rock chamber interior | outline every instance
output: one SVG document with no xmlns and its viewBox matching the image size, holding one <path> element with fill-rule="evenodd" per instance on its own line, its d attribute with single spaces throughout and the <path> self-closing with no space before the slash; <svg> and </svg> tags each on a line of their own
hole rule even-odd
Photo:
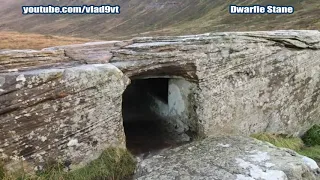
<svg viewBox="0 0 320 180">
<path fill-rule="evenodd" d="M 174 146 L 191 141 L 196 133 L 196 119 L 192 97 L 195 87 L 193 84 L 183 79 L 155 78 L 151 78 L 149 79 L 138 79 L 132 80 L 130 85 L 128 86 L 123 95 L 122 108 L 123 122 L 126 138 L 126 144 L 128 149 L 135 155 Z"/>
</svg>

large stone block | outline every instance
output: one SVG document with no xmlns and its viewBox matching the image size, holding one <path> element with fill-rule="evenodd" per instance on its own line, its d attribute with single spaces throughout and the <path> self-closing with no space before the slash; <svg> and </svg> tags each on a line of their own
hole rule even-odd
<svg viewBox="0 0 320 180">
<path fill-rule="evenodd" d="M 104 148 L 111 146 L 125 147 L 121 110 L 122 95 L 130 79 L 135 80 L 154 78 L 169 78 L 168 91 L 168 103 L 158 105 L 157 113 L 163 113 L 169 125 L 177 129 L 179 135 L 185 135 L 184 130 L 206 135 L 237 134 L 248 135 L 252 133 L 265 132 L 279 133 L 297 136 L 301 135 L 312 126 L 320 122 L 320 51 L 320 31 L 287 31 L 210 33 L 197 35 L 170 37 L 149 37 L 137 38 L 127 41 L 99 42 L 50 48 L 40 51 L 20 50 L 16 51 L 4 50 L 0 52 L 0 152 L 2 157 L 8 161 L 23 159 L 36 165 L 45 162 L 46 158 L 59 159 L 82 165 L 97 157 Z"/>
<path fill-rule="evenodd" d="M 194 104 L 199 125 L 205 135 L 220 134 L 247 134 L 262 132 L 280 133 L 297 136 L 301 135 L 313 125 L 320 122 L 320 114 L 318 105 L 320 101 L 319 91 L 320 87 L 320 31 L 267 31 L 265 32 L 244 32 L 210 33 L 198 35 L 171 37 L 158 37 L 138 38 L 134 39 L 132 44 L 114 51 L 114 56 L 110 62 L 120 68 L 124 73 L 132 78 L 161 77 L 182 78 L 197 84 L 194 95 Z"/>
<path fill-rule="evenodd" d="M 0 95 L 0 147 L 1 157 L 7 162 L 8 166 L 20 165 L 22 159 L 32 163 L 26 168 L 34 168 L 42 165 L 50 159 L 66 161 L 71 162 L 71 165 L 82 165 L 98 157 L 103 150 L 110 146 L 125 147 L 125 138 L 123 129 L 121 111 L 122 93 L 129 81 L 116 67 L 108 64 L 104 65 L 83 65 L 75 67 L 60 69 L 54 69 L 38 70 L 23 72 L 0 74 L 0 86 L 1 90 Z"/>
<path fill-rule="evenodd" d="M 235 137 L 229 136 L 220 136 L 218 137 L 210 137 L 202 141 L 193 142 L 193 143 L 172 149 L 166 150 L 152 154 L 144 158 L 140 158 L 134 178 L 138 180 L 150 180 L 154 179 L 165 180 L 185 179 L 192 180 L 197 180 L 199 179 L 206 180 L 269 180 L 273 179 L 280 180 L 318 180 L 320 170 L 316 162 L 309 158 L 300 155 L 288 149 L 281 149 L 269 144 L 249 138 L 239 136 Z"/>
</svg>

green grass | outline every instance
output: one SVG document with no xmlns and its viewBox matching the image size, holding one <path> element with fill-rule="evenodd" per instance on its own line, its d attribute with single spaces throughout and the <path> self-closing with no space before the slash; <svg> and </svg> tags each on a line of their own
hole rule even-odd
<svg viewBox="0 0 320 180">
<path fill-rule="evenodd" d="M 286 148 L 291 149 L 297 152 L 298 153 L 311 158 L 319 162 L 320 162 L 320 126 L 316 125 L 315 125 L 300 138 L 288 137 L 283 135 L 269 134 L 263 133 L 250 135 L 252 137 L 259 140 L 268 142 L 278 147 Z"/>
<path fill-rule="evenodd" d="M 307 147 L 306 147 L 302 149 L 299 151 L 297 152 L 303 155 L 311 158 L 319 162 L 320 162 L 320 145 L 315 145 L 317 146 Z"/>
<path fill-rule="evenodd" d="M 103 152 L 99 158 L 91 162 L 86 166 L 82 168 L 69 172 L 64 172 L 64 166 L 60 163 L 55 162 L 55 163 L 50 162 L 49 161 L 45 171 L 39 172 L 34 175 L 28 175 L 24 173 L 14 174 L 10 174 L 6 173 L 6 176 L 4 180 L 62 180 L 118 180 L 127 179 L 131 177 L 135 169 L 135 165 L 136 163 L 133 156 L 125 149 L 113 148 L 109 148 Z M 5 175 L 5 173 L 0 167 L 0 177 L 2 171 Z"/>
<path fill-rule="evenodd" d="M 3 179 L 5 176 L 5 170 L 3 165 L 1 161 L 0 164 L 0 179 Z"/>
<path fill-rule="evenodd" d="M 320 126 L 318 125 L 313 126 L 304 136 L 303 134 L 302 138 L 303 140 L 307 146 L 311 146 L 320 145 Z"/>
<path fill-rule="evenodd" d="M 304 146 L 304 145 L 303 141 L 299 138 L 286 137 L 282 135 L 278 135 L 261 133 L 262 134 L 253 134 L 252 137 L 259 140 L 268 142 L 278 147 L 281 147 L 291 149 L 295 151 L 297 151 L 303 148 Z"/>
</svg>

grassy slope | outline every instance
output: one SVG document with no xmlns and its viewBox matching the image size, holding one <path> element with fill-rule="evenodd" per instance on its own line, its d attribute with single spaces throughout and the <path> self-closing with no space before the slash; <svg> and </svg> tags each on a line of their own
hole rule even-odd
<svg viewBox="0 0 320 180">
<path fill-rule="evenodd" d="M 64 45 L 75 44 L 83 43 L 88 42 L 93 40 L 79 38 L 67 37 L 56 36 L 46 35 L 33 34 L 25 33 L 21 33 L 5 31 L 0 31 L 0 49 L 34 49 L 39 50 L 48 47 Z"/>
<path fill-rule="evenodd" d="M 186 0 L 182 1 L 174 0 L 120 0 L 116 1 L 108 0 L 79 0 L 75 1 L 39 0 L 28 0 L 30 1 L 18 0 L 10 3 L 9 0 L 0 0 L 3 6 L 0 6 L 0 30 L 14 30 L 24 32 L 37 32 L 35 33 L 75 36 L 97 39 L 121 39 L 144 35 L 174 35 L 200 33 L 212 31 L 236 31 L 259 30 L 290 29 L 320 29 L 320 2 L 317 0 L 215 0 Z M 21 5 L 38 5 L 40 4 L 67 5 L 98 4 L 119 4 L 121 7 L 121 15 L 29 15 L 25 16 L 21 14 Z M 229 4 L 246 5 L 260 4 L 293 5 L 297 11 L 292 15 L 231 15 L 227 12 Z"/>
<path fill-rule="evenodd" d="M 319 21 L 320 13 L 320 2 L 316 0 L 310 0 L 306 1 L 302 0 L 285 0 L 281 1 L 273 0 L 263 0 L 259 1 L 255 0 L 243 1 L 239 0 L 235 1 L 229 1 L 224 4 L 217 7 L 211 10 L 204 16 L 191 22 L 183 23 L 177 27 L 178 31 L 182 32 L 186 29 L 190 29 L 191 33 L 197 32 L 200 30 L 201 32 L 212 31 L 241 31 L 264 30 L 289 29 L 320 29 L 320 19 Z M 227 7 L 230 3 L 242 5 L 255 4 L 259 4 L 266 5 L 270 4 L 283 5 L 290 5 L 294 6 L 296 10 L 294 14 L 290 15 L 266 15 L 268 14 L 260 15 L 229 15 Z"/>
</svg>

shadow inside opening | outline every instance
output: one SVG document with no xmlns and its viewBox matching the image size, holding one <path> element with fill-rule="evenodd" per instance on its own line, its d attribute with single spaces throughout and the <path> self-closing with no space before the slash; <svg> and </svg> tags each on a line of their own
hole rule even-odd
<svg viewBox="0 0 320 180">
<path fill-rule="evenodd" d="M 123 95 L 122 110 L 123 122 L 126 138 L 126 145 L 129 151 L 135 155 L 137 155 L 166 148 L 173 145 L 166 140 L 164 131 L 163 120 L 158 114 L 154 112 L 153 107 L 154 103 L 154 99 L 160 100 L 165 103 L 168 103 L 168 79 L 164 78 L 158 78 L 156 79 L 148 79 L 132 80 L 132 83 L 128 86 Z"/>
</svg>

